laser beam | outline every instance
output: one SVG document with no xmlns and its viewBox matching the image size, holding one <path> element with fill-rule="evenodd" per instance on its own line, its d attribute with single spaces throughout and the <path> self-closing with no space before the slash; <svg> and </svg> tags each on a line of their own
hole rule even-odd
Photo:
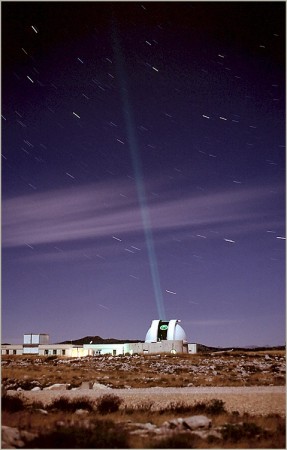
<svg viewBox="0 0 287 450">
<path fill-rule="evenodd" d="M 150 217 L 146 198 L 143 174 L 139 150 L 137 140 L 131 104 L 129 98 L 128 91 L 127 78 L 124 67 L 124 60 L 118 35 L 117 34 L 115 22 L 115 18 L 113 17 L 112 33 L 114 54 L 115 54 L 116 66 L 118 73 L 123 110 L 126 129 L 128 137 L 128 141 L 136 185 L 137 194 L 141 215 L 146 244 L 148 252 L 149 263 L 158 315 L 160 320 L 165 320 L 166 318 L 158 268 L 157 259 L 154 244 Z"/>
</svg>

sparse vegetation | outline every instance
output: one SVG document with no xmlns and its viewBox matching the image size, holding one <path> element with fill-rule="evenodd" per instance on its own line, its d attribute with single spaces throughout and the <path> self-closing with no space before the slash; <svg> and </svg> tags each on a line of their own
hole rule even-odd
<svg viewBox="0 0 287 450">
<path fill-rule="evenodd" d="M 37 393 L 15 392 L 20 387 L 25 391 L 37 386 L 42 389 L 55 383 L 62 383 L 77 387 L 85 381 L 86 390 L 96 382 L 114 388 L 135 387 L 238 386 L 271 385 L 281 385 L 285 383 L 285 356 L 283 352 L 263 352 L 245 352 L 241 351 L 215 355 L 206 354 L 188 355 L 140 355 L 113 357 L 106 356 L 85 358 L 7 357 L 2 358 L 2 381 L 5 393 L 2 398 L 2 424 L 37 434 L 37 438 L 27 444 L 27 448 L 285 448 L 285 418 L 279 414 L 260 415 L 243 413 L 240 404 L 227 408 L 221 398 L 207 399 L 199 396 L 197 403 L 184 397 L 175 397 L 175 401 L 158 404 L 156 396 L 146 400 L 132 401 L 123 400 L 112 391 L 99 397 L 95 393 L 79 396 L 84 390 L 74 394 L 69 391 L 59 392 L 51 403 L 41 403 L 42 392 Z M 215 435 L 210 435 L 205 439 L 183 430 L 167 435 L 143 434 L 138 430 L 134 435 L 126 424 L 143 424 L 142 430 L 147 423 L 152 427 L 161 427 L 163 423 L 172 419 L 189 417 L 193 415 L 204 415 L 213 421 L 211 426 L 221 430 L 222 440 Z M 39 398 L 34 403 L 30 398 Z"/>
<path fill-rule="evenodd" d="M 198 448 L 196 444 L 198 440 L 194 435 L 191 435 L 187 433 L 183 433 L 181 434 L 177 434 L 167 437 L 163 438 L 159 440 L 153 441 L 149 448 L 162 449 L 160 448 L 171 449 L 176 449 L 187 448 L 189 449 Z"/>
<path fill-rule="evenodd" d="M 20 411 L 22 411 L 25 407 L 23 399 L 20 397 L 15 397 L 4 394 L 1 399 L 1 405 L 2 411 L 6 411 L 10 413 L 14 413 Z"/>
<path fill-rule="evenodd" d="M 253 422 L 242 422 L 244 423 L 228 424 L 224 425 L 222 432 L 223 437 L 225 441 L 229 441 L 234 443 L 244 439 L 245 440 L 247 439 L 248 441 L 259 440 L 262 438 L 266 438 L 270 437 L 270 433 L 269 433 Z"/>
<path fill-rule="evenodd" d="M 40 405 L 36 402 L 32 404 L 23 405 L 25 409 L 14 411 L 3 411 L 2 417 L 5 424 L 27 430 L 39 434 L 32 442 L 28 442 L 25 448 L 157 448 L 285 448 L 285 419 L 276 413 L 265 417 L 244 415 L 229 413 L 225 411 L 224 404 L 215 399 L 205 403 L 199 402 L 192 406 L 182 403 L 169 403 L 164 411 L 152 409 L 153 402 L 145 402 L 127 410 L 125 406 L 114 412 L 107 412 L 104 420 L 99 418 L 96 407 L 83 419 L 79 416 L 75 416 L 74 406 L 70 407 L 71 402 L 62 397 L 57 409 L 49 409 L 49 414 L 44 415 L 37 409 Z M 196 435 L 184 431 L 173 433 L 169 436 L 145 435 L 130 435 L 123 424 L 137 422 L 144 424 L 151 423 L 161 426 L 166 420 L 170 420 L 176 417 L 188 417 L 195 414 L 199 407 L 200 412 L 212 418 L 213 425 L 221 430 L 223 440 L 211 435 L 207 439 L 203 439 Z M 212 416 L 210 406 L 220 405 L 214 409 L 219 413 Z M 78 398 L 78 406 L 84 406 L 85 398 Z M 112 403 L 118 405 L 119 401 L 114 399 Z M 31 416 L 31 409 L 34 413 Z"/>
<path fill-rule="evenodd" d="M 53 356 L 44 357 L 8 356 L 2 356 L 2 378 L 4 386 L 16 386 L 29 391 L 36 379 L 41 389 L 54 383 L 66 383 L 74 387 L 80 386 L 83 381 L 89 381 L 93 380 L 113 388 L 123 388 L 127 385 L 133 388 L 160 386 L 159 387 L 222 386 L 285 385 L 285 353 L 281 351 L 268 352 L 270 359 L 265 360 L 266 352 L 244 352 L 236 351 L 216 354 L 207 353 L 175 355 L 168 354 L 150 355 L 116 356 L 112 358 L 108 355 L 80 358 L 69 358 Z"/>
<path fill-rule="evenodd" d="M 79 409 L 83 409 L 89 411 L 93 411 L 95 402 L 92 400 L 86 397 L 82 397 L 73 399 L 69 399 L 68 397 L 62 396 L 59 398 L 54 400 L 48 407 L 49 410 L 54 410 L 54 409 L 67 412 L 74 412 Z"/>
<path fill-rule="evenodd" d="M 194 414 L 200 414 L 217 415 L 221 414 L 226 413 L 226 411 L 223 400 L 213 399 L 208 402 L 198 402 L 194 404 L 188 404 L 182 401 L 172 402 L 167 406 L 163 409 L 159 409 L 159 414 L 164 414 L 168 413 L 181 414 L 185 413 Z"/>
<path fill-rule="evenodd" d="M 26 448 L 49 448 L 47 449 L 60 448 L 70 449 L 77 448 L 129 448 L 128 440 L 126 435 L 117 425 L 110 421 L 93 420 L 89 428 L 81 425 L 72 426 L 66 425 L 54 430 L 48 432 L 42 433 L 33 440 L 29 442 Z"/>
<path fill-rule="evenodd" d="M 213 415 L 218 415 L 226 412 L 225 405 L 224 407 L 224 402 L 221 400 L 216 399 L 212 399 L 211 401 L 206 403 L 202 402 L 200 402 L 194 405 L 194 407 L 193 412 L 199 414 L 197 413 Z"/>
<path fill-rule="evenodd" d="M 111 394 L 106 394 L 99 398 L 96 403 L 97 409 L 100 414 L 105 415 L 103 414 L 113 413 L 119 410 L 119 408 L 123 401 L 121 398 L 115 395 Z"/>
</svg>

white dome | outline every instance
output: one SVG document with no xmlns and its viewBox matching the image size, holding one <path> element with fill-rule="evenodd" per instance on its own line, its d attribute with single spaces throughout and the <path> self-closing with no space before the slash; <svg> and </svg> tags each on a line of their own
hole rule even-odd
<svg viewBox="0 0 287 450">
<path fill-rule="evenodd" d="M 167 321 L 157 320 L 153 320 L 151 325 L 146 335 L 145 342 L 149 343 L 154 342 L 158 342 L 162 340 L 181 340 L 187 343 L 187 338 L 184 330 L 179 324 L 180 320 L 171 320 Z"/>
<path fill-rule="evenodd" d="M 181 326 L 177 323 L 175 327 L 173 340 L 180 340 L 187 341 L 186 333 L 185 332 Z"/>
</svg>

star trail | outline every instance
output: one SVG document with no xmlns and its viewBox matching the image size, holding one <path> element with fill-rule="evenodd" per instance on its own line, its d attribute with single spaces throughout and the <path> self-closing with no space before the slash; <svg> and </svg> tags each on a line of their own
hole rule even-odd
<svg viewBox="0 0 287 450">
<path fill-rule="evenodd" d="M 190 341 L 216 346 L 281 345 L 285 340 L 285 2 L 2 2 L 2 342 L 19 343 L 26 332 L 49 333 L 53 342 L 93 335 L 123 339 L 143 339 L 152 319 L 180 319 Z"/>
</svg>

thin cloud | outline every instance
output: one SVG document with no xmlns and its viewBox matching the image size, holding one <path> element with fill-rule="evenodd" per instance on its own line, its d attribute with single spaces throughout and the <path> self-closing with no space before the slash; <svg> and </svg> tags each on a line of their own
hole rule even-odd
<svg viewBox="0 0 287 450">
<path fill-rule="evenodd" d="M 242 321 L 242 319 L 206 319 L 204 320 L 197 320 L 185 321 L 186 326 L 187 325 L 206 326 L 206 327 L 213 326 L 219 326 L 233 324 L 237 323 Z"/>
<path fill-rule="evenodd" d="M 35 194 L 3 200 L 2 207 L 2 247 L 16 247 L 26 245 L 31 245 L 77 241 L 81 239 L 91 239 L 118 236 L 122 238 L 128 233 L 141 233 L 143 229 L 140 210 L 137 199 L 135 188 L 130 182 L 121 182 L 113 184 L 88 185 L 81 187 Z M 149 211 L 152 227 L 155 232 L 180 230 L 188 227 L 196 229 L 212 225 L 235 230 L 240 233 L 260 229 L 264 226 L 268 228 L 276 225 L 272 212 L 264 207 L 264 221 L 262 217 L 262 208 L 257 206 L 264 203 L 272 206 L 270 199 L 275 197 L 269 188 L 261 189 L 242 189 L 239 194 L 231 190 L 207 194 L 201 194 L 163 200 L 166 195 L 151 200 L 149 204 Z M 162 186 L 162 192 L 166 192 Z"/>
</svg>

